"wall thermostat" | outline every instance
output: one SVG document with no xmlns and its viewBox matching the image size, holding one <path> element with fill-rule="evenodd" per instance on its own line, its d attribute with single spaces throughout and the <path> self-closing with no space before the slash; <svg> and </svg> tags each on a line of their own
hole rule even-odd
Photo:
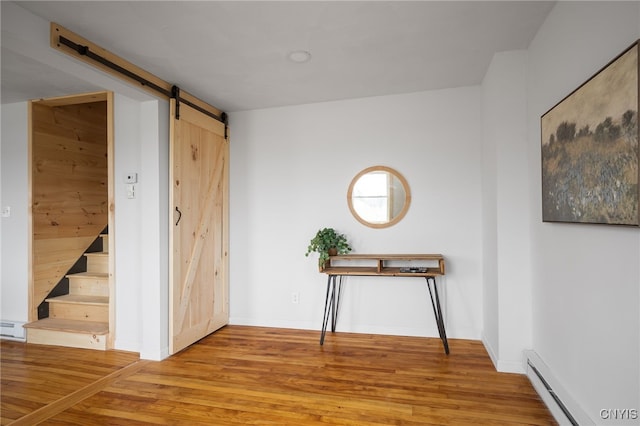
<svg viewBox="0 0 640 426">
<path fill-rule="evenodd" d="M 130 184 L 135 183 L 137 183 L 138 176 L 137 173 L 132 173 L 126 173 L 124 177 L 124 183 Z"/>
</svg>

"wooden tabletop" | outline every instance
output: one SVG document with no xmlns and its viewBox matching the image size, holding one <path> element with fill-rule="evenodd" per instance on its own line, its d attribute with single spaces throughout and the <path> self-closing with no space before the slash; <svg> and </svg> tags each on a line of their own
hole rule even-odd
<svg viewBox="0 0 640 426">
<path fill-rule="evenodd" d="M 443 255 L 439 254 L 349 254 L 345 255 L 330 256 L 330 258 L 320 270 L 320 272 L 330 275 L 382 276 L 430 277 L 441 275 L 445 275 L 445 265 Z M 438 261 L 438 266 L 429 266 L 414 272 L 403 272 L 400 268 L 416 266 L 411 261 Z M 370 265 L 361 265 L 355 266 L 342 264 L 337 266 L 336 261 L 363 261 L 359 263 L 368 263 L 365 261 L 370 261 Z M 390 261 L 397 262 L 406 262 L 406 264 L 401 266 L 397 265 L 390 266 L 385 263 Z"/>
</svg>

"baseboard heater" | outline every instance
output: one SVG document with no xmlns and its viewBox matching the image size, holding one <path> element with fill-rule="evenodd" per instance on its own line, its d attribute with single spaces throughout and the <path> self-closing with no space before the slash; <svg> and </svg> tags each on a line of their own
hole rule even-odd
<svg viewBox="0 0 640 426">
<path fill-rule="evenodd" d="M 26 341 L 25 329 L 23 328 L 24 323 L 22 322 L 11 321 L 5 320 L 0 320 L 0 338 L 5 338 L 11 340 Z"/>
<path fill-rule="evenodd" d="M 594 425 L 594 423 L 584 411 L 578 406 L 564 389 L 554 379 L 552 372 L 534 351 L 525 351 L 525 355 L 526 373 L 534 388 L 547 406 L 557 422 L 561 425 L 583 426 L 584 425 Z"/>
</svg>

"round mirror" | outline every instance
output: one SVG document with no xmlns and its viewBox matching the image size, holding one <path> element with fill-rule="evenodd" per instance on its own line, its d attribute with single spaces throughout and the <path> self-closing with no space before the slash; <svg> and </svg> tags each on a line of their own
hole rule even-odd
<svg viewBox="0 0 640 426">
<path fill-rule="evenodd" d="M 408 210 L 411 198 L 408 183 L 402 175 L 393 169 L 383 166 L 373 166 L 362 171 L 355 176 L 349 187 L 347 197 L 349 208 L 356 219 L 364 225 L 375 228 L 382 228 L 392 226 L 401 220 Z"/>
</svg>

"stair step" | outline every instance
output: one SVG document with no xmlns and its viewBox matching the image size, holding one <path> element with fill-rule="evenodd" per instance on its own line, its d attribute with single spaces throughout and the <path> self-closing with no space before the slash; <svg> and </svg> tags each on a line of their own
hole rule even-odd
<svg viewBox="0 0 640 426">
<path fill-rule="evenodd" d="M 109 298 L 102 296 L 80 295 L 71 294 L 45 299 L 49 304 L 49 318 L 86 321 L 93 322 L 108 322 L 109 318 Z"/>
<path fill-rule="evenodd" d="M 78 304 L 87 305 L 108 306 L 109 298 L 103 296 L 83 295 L 70 294 L 49 298 L 45 300 L 50 303 L 61 303 Z"/>
<path fill-rule="evenodd" d="M 85 253 L 84 255 L 87 259 L 87 272 L 108 273 L 109 269 L 109 253 L 105 252 L 94 252 L 92 253 Z"/>
<path fill-rule="evenodd" d="M 91 272 L 85 271 L 87 272 L 82 272 L 72 273 L 67 275 L 68 278 L 75 277 L 83 278 L 82 277 L 101 279 L 108 279 L 108 273 L 98 272 Z"/>
<path fill-rule="evenodd" d="M 46 318 L 37 321 L 25 324 L 24 327 L 28 329 L 36 329 L 58 331 L 81 333 L 90 333 L 100 335 L 104 335 L 108 334 L 108 323 L 102 322 L 79 321 L 59 319 Z"/>
<path fill-rule="evenodd" d="M 30 343 L 82 348 L 106 350 L 107 338 L 109 331 L 109 327 L 107 322 L 76 321 L 72 320 L 52 318 L 47 318 L 23 325 L 27 330 L 27 342 Z"/>
<path fill-rule="evenodd" d="M 69 274 L 66 276 L 69 280 L 69 293 L 79 295 L 88 295 L 109 297 L 109 277 L 107 273 L 89 272 L 80 272 L 82 273 Z"/>
</svg>

